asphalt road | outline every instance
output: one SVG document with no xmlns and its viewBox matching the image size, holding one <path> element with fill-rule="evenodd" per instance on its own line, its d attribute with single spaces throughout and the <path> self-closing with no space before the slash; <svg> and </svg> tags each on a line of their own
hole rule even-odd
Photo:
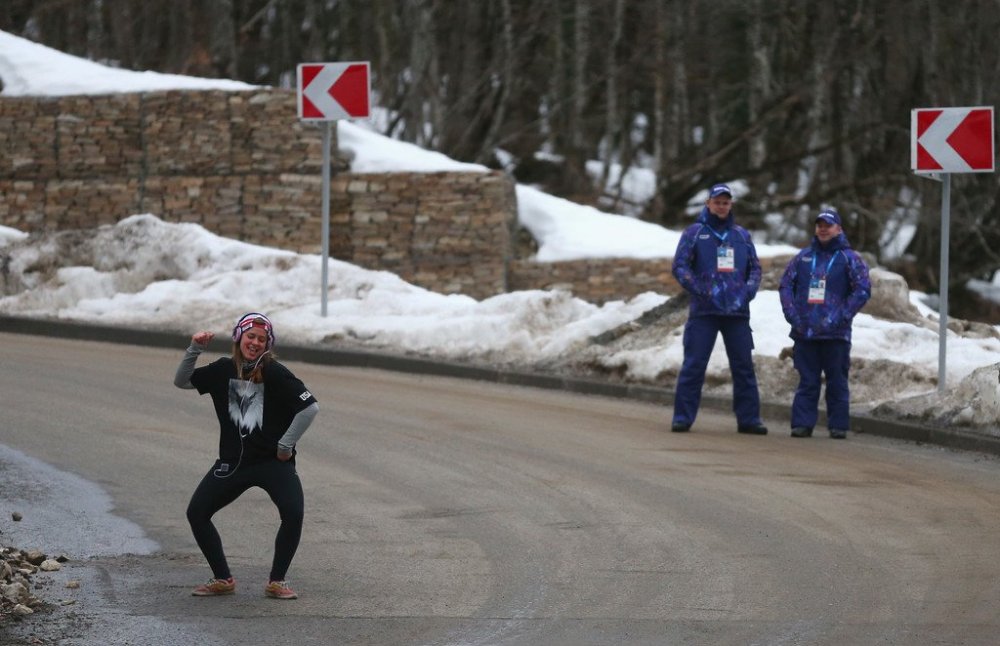
<svg viewBox="0 0 1000 646">
<path fill-rule="evenodd" d="M 320 401 L 321 413 L 300 444 L 299 469 L 307 495 L 304 538 L 289 575 L 302 598 L 287 603 L 262 598 L 278 516 L 262 491 L 253 491 L 216 516 L 240 590 L 233 598 L 190 598 L 189 588 L 210 576 L 185 523 L 184 510 L 193 488 L 214 458 L 218 434 L 209 399 L 171 386 L 181 351 L 1 333 L 2 443 L 98 484 L 113 498 L 117 513 L 139 524 L 163 549 L 151 556 L 99 560 L 95 584 L 116 608 L 119 632 L 144 621 L 186 634 L 203 634 L 205 644 L 551 645 L 656 644 L 993 644 L 1000 628 L 1000 462 L 993 456 L 911 444 L 864 434 L 843 441 L 790 439 L 783 429 L 766 437 L 738 436 L 731 416 L 705 411 L 691 434 L 668 433 L 669 409 L 659 405 L 480 382 L 289 362 Z"/>
</svg>

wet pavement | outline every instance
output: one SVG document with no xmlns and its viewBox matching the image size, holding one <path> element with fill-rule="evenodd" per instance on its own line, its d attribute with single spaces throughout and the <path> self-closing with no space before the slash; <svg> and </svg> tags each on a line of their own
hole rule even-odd
<svg viewBox="0 0 1000 646">
<path fill-rule="evenodd" d="M 111 498 L 96 484 L 56 468 L 0 443 L 0 544 L 26 550 L 37 549 L 51 556 L 65 555 L 69 559 L 59 571 L 32 574 L 33 593 L 47 605 L 24 619 L 10 618 L 0 628 L 0 645 L 39 644 L 58 644 L 66 646 L 102 646 L 220 644 L 196 629 L 148 615 L 135 615 L 123 597 L 149 580 L 151 567 L 166 557 L 153 555 L 159 546 L 146 537 L 139 526 L 113 513 Z M 15 513 L 22 519 L 15 522 Z"/>
</svg>

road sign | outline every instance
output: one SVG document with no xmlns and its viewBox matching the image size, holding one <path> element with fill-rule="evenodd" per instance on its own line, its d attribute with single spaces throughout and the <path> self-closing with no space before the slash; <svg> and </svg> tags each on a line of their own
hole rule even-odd
<svg viewBox="0 0 1000 646">
<path fill-rule="evenodd" d="M 993 107 L 964 107 L 960 108 L 939 108 L 917 109 L 911 111 L 911 169 L 917 173 L 966 173 L 994 171 L 994 126 Z"/>
<path fill-rule="evenodd" d="M 343 119 L 370 117 L 370 79 L 368 62 L 338 62 L 334 63 L 304 63 L 297 66 L 297 81 L 298 117 L 303 120 L 323 122 L 323 145 L 321 227 L 322 259 L 321 280 L 321 315 L 327 316 L 330 222 L 330 178 L 332 130 L 335 126 L 332 122 Z"/>
<path fill-rule="evenodd" d="M 993 107 L 915 109 L 911 111 L 911 167 L 914 172 L 941 181 L 942 188 L 940 248 L 939 341 L 938 391 L 944 393 L 946 381 L 946 355 L 948 322 L 949 250 L 951 173 L 994 172 L 994 158 Z"/>
<path fill-rule="evenodd" d="M 325 121 L 354 118 L 365 118 L 370 116 L 370 79 L 368 62 L 338 62 L 336 63 L 321 63 L 299 64 L 297 68 L 298 86 L 298 115 L 301 120 Z"/>
</svg>

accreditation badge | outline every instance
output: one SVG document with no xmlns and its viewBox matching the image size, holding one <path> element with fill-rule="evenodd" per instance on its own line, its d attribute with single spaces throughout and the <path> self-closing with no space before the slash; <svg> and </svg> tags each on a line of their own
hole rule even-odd
<svg viewBox="0 0 1000 646">
<path fill-rule="evenodd" d="M 735 271 L 735 259 L 733 247 L 727 246 L 721 246 L 717 248 L 717 271 L 730 273 Z"/>
<path fill-rule="evenodd" d="M 822 304 L 825 300 L 825 289 L 826 283 L 825 279 L 817 278 L 813 278 L 810 283 L 807 300 L 809 304 Z"/>
</svg>

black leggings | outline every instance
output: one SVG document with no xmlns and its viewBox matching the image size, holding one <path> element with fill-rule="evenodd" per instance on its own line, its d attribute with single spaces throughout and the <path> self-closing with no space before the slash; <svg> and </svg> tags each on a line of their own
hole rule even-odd
<svg viewBox="0 0 1000 646">
<path fill-rule="evenodd" d="M 278 509 L 282 521 L 275 540 L 275 547 L 270 580 L 284 580 L 286 573 L 299 544 L 304 516 L 304 500 L 302 487 L 293 462 L 284 462 L 274 460 L 256 464 L 242 465 L 228 477 L 218 477 L 214 475 L 216 468 L 212 468 L 202 480 L 193 494 L 187 510 L 187 517 L 196 541 L 211 567 L 215 578 L 225 579 L 231 576 L 219 534 L 211 519 L 214 514 L 234 501 L 251 487 L 257 486 L 266 491 Z"/>
</svg>

